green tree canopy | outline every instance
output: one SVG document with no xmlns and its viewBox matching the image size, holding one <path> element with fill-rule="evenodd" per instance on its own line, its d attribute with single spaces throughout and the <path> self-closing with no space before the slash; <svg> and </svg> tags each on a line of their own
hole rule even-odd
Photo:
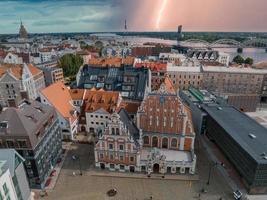
<svg viewBox="0 0 267 200">
<path fill-rule="evenodd" d="M 245 59 L 244 63 L 247 64 L 252 65 L 254 61 L 252 58 L 249 57 Z"/>
<path fill-rule="evenodd" d="M 244 58 L 242 56 L 238 55 L 237 56 L 233 58 L 233 62 L 237 63 L 238 64 L 243 64 L 244 62 Z"/>
<path fill-rule="evenodd" d="M 81 56 L 72 54 L 67 54 L 63 56 L 62 56 L 59 61 L 59 65 L 63 70 L 65 76 L 67 77 L 71 77 L 76 76 L 77 72 L 78 72 L 80 67 L 83 63 L 83 58 Z"/>
</svg>

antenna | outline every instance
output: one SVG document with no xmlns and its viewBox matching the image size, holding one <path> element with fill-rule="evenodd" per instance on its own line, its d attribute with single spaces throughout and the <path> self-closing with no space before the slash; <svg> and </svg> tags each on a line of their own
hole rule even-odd
<svg viewBox="0 0 267 200">
<path fill-rule="evenodd" d="M 127 20 L 125 18 L 125 24 L 124 27 L 126 33 L 127 31 Z"/>
</svg>

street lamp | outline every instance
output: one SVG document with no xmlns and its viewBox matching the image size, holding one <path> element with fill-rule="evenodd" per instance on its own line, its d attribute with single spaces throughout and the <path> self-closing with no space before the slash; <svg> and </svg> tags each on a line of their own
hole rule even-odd
<svg viewBox="0 0 267 200">
<path fill-rule="evenodd" d="M 82 173 L 81 164 L 80 157 L 76 155 L 73 155 L 72 158 L 74 161 L 78 160 L 79 166 L 80 174 L 82 177 Z"/>
</svg>

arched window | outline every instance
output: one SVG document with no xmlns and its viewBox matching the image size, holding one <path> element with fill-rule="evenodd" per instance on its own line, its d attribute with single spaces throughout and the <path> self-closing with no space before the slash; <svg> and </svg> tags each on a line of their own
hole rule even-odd
<svg viewBox="0 0 267 200">
<path fill-rule="evenodd" d="M 152 147 L 158 147 L 158 136 L 157 138 L 156 136 L 152 138 Z"/>
<path fill-rule="evenodd" d="M 177 148 L 177 139 L 173 138 L 171 141 L 171 147 L 173 148 Z"/>
<path fill-rule="evenodd" d="M 149 137 L 148 136 L 144 136 L 143 139 L 143 141 L 145 145 L 149 145 Z"/>
<path fill-rule="evenodd" d="M 162 148 L 166 148 L 167 150 L 168 146 L 168 138 L 163 138 L 162 141 Z"/>
</svg>

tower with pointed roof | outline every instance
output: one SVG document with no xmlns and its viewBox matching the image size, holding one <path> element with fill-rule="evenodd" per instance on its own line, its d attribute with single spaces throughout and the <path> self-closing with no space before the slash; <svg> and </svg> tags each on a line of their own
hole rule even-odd
<svg viewBox="0 0 267 200">
<path fill-rule="evenodd" d="M 28 38 L 28 34 L 26 29 L 22 22 L 23 21 L 21 21 L 19 33 L 19 37 L 20 39 L 24 39 Z"/>
</svg>

